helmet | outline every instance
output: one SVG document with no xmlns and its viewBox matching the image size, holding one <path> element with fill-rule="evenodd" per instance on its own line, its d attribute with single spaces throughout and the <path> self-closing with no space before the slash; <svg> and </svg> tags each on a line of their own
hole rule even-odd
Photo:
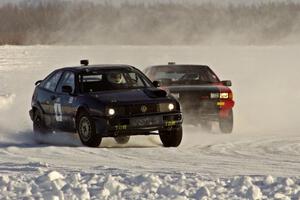
<svg viewBox="0 0 300 200">
<path fill-rule="evenodd" d="M 115 84 L 121 84 L 125 81 L 123 81 L 123 77 L 122 73 L 114 72 L 110 73 L 107 75 L 107 77 L 108 81 Z"/>
</svg>

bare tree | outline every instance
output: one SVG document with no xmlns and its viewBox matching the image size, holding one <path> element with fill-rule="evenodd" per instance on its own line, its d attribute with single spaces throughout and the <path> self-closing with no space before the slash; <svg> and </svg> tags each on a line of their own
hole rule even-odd
<svg viewBox="0 0 300 200">
<path fill-rule="evenodd" d="M 286 3 L 271 3 L 248 6 L 238 5 L 218 6 L 214 4 L 188 5 L 176 4 L 157 4 L 149 5 L 124 3 L 119 8 L 108 3 L 104 4 L 66 2 L 58 0 L 44 1 L 38 3 L 24 2 L 17 4 L 5 4 L 0 7 L 0 44 L 13 44 L 17 45 L 28 44 L 132 44 L 136 45 L 165 44 L 201 44 L 218 43 L 241 44 L 273 44 L 284 43 L 288 41 L 300 42 L 300 4 L 290 2 Z"/>
</svg>

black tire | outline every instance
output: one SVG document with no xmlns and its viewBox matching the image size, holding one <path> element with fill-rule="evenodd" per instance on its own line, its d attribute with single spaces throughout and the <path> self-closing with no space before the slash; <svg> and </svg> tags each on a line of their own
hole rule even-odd
<svg viewBox="0 0 300 200">
<path fill-rule="evenodd" d="M 222 133 L 232 133 L 233 129 L 233 113 L 232 108 L 229 112 L 228 116 L 225 118 L 220 118 L 219 121 L 219 127 Z"/>
<path fill-rule="evenodd" d="M 101 135 L 96 133 L 96 130 L 95 123 L 88 113 L 84 111 L 81 111 L 79 114 L 77 121 L 77 127 L 79 136 L 81 141 L 83 145 L 91 147 L 98 147 L 100 144 L 102 140 L 102 139 Z"/>
<path fill-rule="evenodd" d="M 33 130 L 34 134 L 46 134 L 50 133 L 50 129 L 48 128 L 47 127 L 44 122 L 41 112 L 38 110 L 37 109 L 34 113 L 33 122 Z"/>
<path fill-rule="evenodd" d="M 179 146 L 182 140 L 182 127 L 180 127 L 176 129 L 172 129 L 171 131 L 161 131 L 160 130 L 159 135 L 164 147 L 175 147 Z"/>
<path fill-rule="evenodd" d="M 212 130 L 212 122 L 210 121 L 201 121 L 200 123 L 203 130 L 209 132 L 213 131 Z"/>
<path fill-rule="evenodd" d="M 128 143 L 128 142 L 130 138 L 130 136 L 119 136 L 121 137 L 116 137 L 114 138 L 117 143 L 120 144 L 124 144 Z"/>
</svg>

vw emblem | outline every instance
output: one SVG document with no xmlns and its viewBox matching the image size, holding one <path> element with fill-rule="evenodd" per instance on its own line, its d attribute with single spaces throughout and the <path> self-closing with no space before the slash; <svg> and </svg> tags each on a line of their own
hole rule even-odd
<svg viewBox="0 0 300 200">
<path fill-rule="evenodd" d="M 141 110 L 144 114 L 147 110 L 147 106 L 143 105 L 142 107 L 141 105 Z"/>
</svg>

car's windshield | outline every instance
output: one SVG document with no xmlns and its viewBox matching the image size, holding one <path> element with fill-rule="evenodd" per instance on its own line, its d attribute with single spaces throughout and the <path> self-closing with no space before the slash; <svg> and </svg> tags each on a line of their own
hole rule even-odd
<svg viewBox="0 0 300 200">
<path fill-rule="evenodd" d="M 169 85 L 186 84 L 190 84 L 195 85 L 200 84 L 215 83 L 219 82 L 219 80 L 217 76 L 207 67 L 185 66 L 176 67 L 172 66 L 162 66 L 154 69 L 153 73 L 151 76 L 153 80 L 155 80 L 160 81 L 162 85 Z"/>
<path fill-rule="evenodd" d="M 88 92 L 95 92 L 111 90 L 133 89 L 140 88 L 150 87 L 152 86 L 150 81 L 143 77 L 139 72 L 130 70 L 128 69 L 104 69 L 102 70 L 96 70 L 83 73 L 79 75 L 79 80 L 81 91 L 85 93 Z"/>
</svg>

